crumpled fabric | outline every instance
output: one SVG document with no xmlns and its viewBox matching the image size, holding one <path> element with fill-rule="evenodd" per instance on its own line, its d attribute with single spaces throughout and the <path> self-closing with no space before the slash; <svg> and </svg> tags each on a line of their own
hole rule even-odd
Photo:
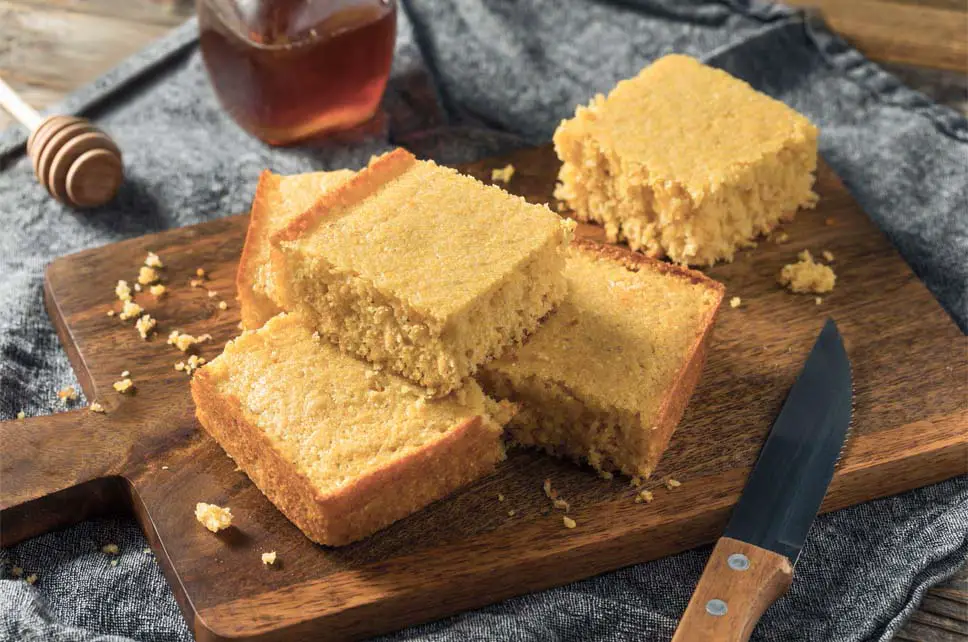
<svg viewBox="0 0 968 642">
<path fill-rule="evenodd" d="M 54 257 L 127 238 L 247 210 L 258 173 L 266 166 L 279 173 L 363 166 L 370 156 L 399 144 L 444 163 L 462 162 L 548 140 L 560 119 L 573 115 L 574 108 L 667 52 L 686 52 L 724 69 L 798 109 L 821 127 L 820 150 L 871 218 L 884 231 L 964 332 L 968 327 L 968 122 L 906 87 L 840 40 L 815 18 L 781 7 L 736 1 L 617 0 L 613 1 L 407 0 L 401 3 L 396 59 L 384 103 L 385 120 L 365 140 L 294 149 L 273 149 L 244 134 L 218 107 L 194 43 L 196 28 L 192 21 L 68 99 L 57 110 L 83 111 L 110 131 L 124 151 L 128 179 L 114 203 L 79 215 L 55 203 L 35 182 L 22 150 L 24 131 L 15 126 L 0 135 L 0 301 L 0 418 L 51 413 L 62 409 L 54 391 L 77 382 L 42 306 L 42 271 Z M 957 571 L 968 555 L 968 475 L 817 518 L 801 557 L 792 590 L 767 611 L 753 635 L 754 641 L 889 641 L 931 585 Z M 131 519 L 97 519 L 0 551 L 0 640 L 111 641 L 144 640 L 181 642 L 193 639 L 142 534 Z M 390 634 L 381 640 L 434 641 L 495 640 L 632 641 L 669 639 L 703 568 L 709 549 L 702 548 Z M 120 545 L 116 566 L 99 549 L 108 541 Z M 14 565 L 39 578 L 33 585 L 12 576 Z"/>
</svg>

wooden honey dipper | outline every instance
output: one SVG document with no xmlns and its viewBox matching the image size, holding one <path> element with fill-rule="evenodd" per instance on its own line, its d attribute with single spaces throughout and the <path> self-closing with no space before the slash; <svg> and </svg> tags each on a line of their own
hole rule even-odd
<svg viewBox="0 0 968 642">
<path fill-rule="evenodd" d="M 32 108 L 0 78 L 0 105 L 31 132 L 26 145 L 37 179 L 58 202 L 79 208 L 94 207 L 108 202 L 116 193 L 123 179 L 123 167 L 120 150 L 111 138 L 85 118 L 62 115 L 43 117 Z"/>
</svg>

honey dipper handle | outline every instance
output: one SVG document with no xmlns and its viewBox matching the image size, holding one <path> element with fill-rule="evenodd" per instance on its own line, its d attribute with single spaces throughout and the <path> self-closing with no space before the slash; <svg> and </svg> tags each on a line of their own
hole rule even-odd
<svg viewBox="0 0 968 642">
<path fill-rule="evenodd" d="M 35 110 L 31 107 L 7 84 L 0 77 L 0 105 L 26 128 L 32 133 L 43 120 L 43 117 Z"/>
</svg>

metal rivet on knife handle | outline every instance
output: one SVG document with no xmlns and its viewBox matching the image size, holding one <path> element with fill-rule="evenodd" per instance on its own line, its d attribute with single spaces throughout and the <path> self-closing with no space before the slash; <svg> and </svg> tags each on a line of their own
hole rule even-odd
<svg viewBox="0 0 968 642">
<path fill-rule="evenodd" d="M 749 559 L 741 553 L 735 553 L 730 555 L 727 561 L 730 568 L 737 571 L 745 571 L 749 569 L 750 563 Z"/>
<path fill-rule="evenodd" d="M 718 617 L 723 616 L 728 612 L 728 606 L 726 602 L 720 599 L 712 599 L 707 602 L 705 607 L 708 614 Z"/>
</svg>

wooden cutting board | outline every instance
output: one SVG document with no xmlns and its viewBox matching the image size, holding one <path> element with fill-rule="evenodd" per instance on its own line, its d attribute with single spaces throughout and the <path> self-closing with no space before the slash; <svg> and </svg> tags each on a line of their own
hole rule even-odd
<svg viewBox="0 0 968 642">
<path fill-rule="evenodd" d="M 856 394 L 853 432 L 823 507 L 830 511 L 966 473 L 968 410 L 963 383 L 968 377 L 965 338 L 826 166 L 818 176 L 819 206 L 787 226 L 788 244 L 766 242 L 707 272 L 727 285 L 727 298 L 741 296 L 742 307 L 721 310 L 702 380 L 652 482 L 655 502 L 637 505 L 626 479 L 604 480 L 577 466 L 528 451 L 514 451 L 495 474 L 359 543 L 335 550 L 313 545 L 274 508 L 195 423 L 186 375 L 172 367 L 185 357 L 165 342 L 170 330 L 214 335 L 201 354 L 210 359 L 239 331 L 233 282 L 247 221 L 239 215 L 87 251 L 54 261 L 46 271 L 46 305 L 87 397 L 106 406 L 106 415 L 83 410 L 0 424 L 2 546 L 99 514 L 132 511 L 142 526 L 198 640 L 353 639 L 384 632 L 691 548 L 714 540 L 721 532 L 769 427 L 826 317 L 837 320 L 852 360 Z M 118 306 L 112 289 L 118 279 L 133 280 L 148 250 L 158 252 L 166 263 L 170 295 L 158 303 L 144 293 L 137 298 L 158 321 L 159 333 L 148 342 L 108 311 Z M 518 168 L 508 189 L 537 202 L 549 202 L 558 164 L 548 146 L 466 166 L 464 170 L 487 181 L 491 169 L 511 162 Z M 803 248 L 834 253 L 838 287 L 817 306 L 813 296 L 791 295 L 775 284 L 777 272 Z M 202 529 L 192 515 L 198 500 L 232 507 L 236 526 L 216 536 Z M 577 529 L 566 529 L 542 491 L 545 478 L 570 502 Z M 138 389 L 134 395 L 119 395 L 111 386 L 128 369 Z M 188 287 L 198 266 L 211 275 L 204 288 Z M 275 550 L 279 560 L 272 568 L 261 564 L 260 553 Z M 683 484 L 668 491 L 660 482 L 671 475 Z M 601 238 L 601 229 L 582 225 L 581 234 Z"/>
</svg>

